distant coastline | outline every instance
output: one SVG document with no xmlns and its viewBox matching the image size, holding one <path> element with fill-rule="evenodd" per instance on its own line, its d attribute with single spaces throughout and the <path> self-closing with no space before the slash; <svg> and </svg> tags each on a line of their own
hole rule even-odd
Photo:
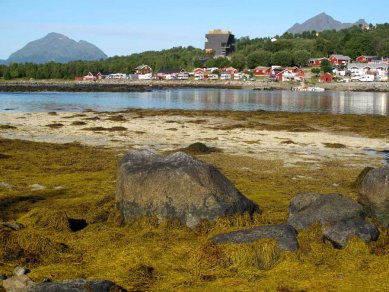
<svg viewBox="0 0 389 292">
<path fill-rule="evenodd" d="M 246 81 L 230 80 L 226 81 L 194 80 L 106 80 L 85 82 L 71 81 L 57 81 L 51 80 L 27 81 L 16 80 L 0 82 L 0 92 L 40 92 L 49 91 L 72 92 L 142 92 L 156 89 L 173 88 L 204 88 L 227 89 L 269 90 L 289 90 L 294 87 L 299 85 L 296 83 L 275 82 L 255 81 Z M 332 83 L 320 84 L 319 86 L 330 91 L 344 91 L 367 92 L 389 92 L 389 82 L 353 82 L 351 83 Z"/>
</svg>

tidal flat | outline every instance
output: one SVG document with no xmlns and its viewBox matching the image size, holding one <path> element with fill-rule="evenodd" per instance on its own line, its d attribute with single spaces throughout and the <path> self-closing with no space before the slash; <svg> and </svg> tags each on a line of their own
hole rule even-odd
<svg viewBox="0 0 389 292">
<path fill-rule="evenodd" d="M 130 110 L 121 112 L 43 113 L 0 113 L 0 221 L 17 221 L 25 226 L 17 232 L 0 226 L 0 274 L 10 275 L 15 266 L 22 265 L 32 270 L 29 275 L 34 281 L 82 278 L 110 280 L 131 291 L 159 290 L 250 291 L 389 291 L 389 231 L 380 225 L 380 236 L 377 242 L 366 243 L 353 237 L 345 249 L 335 249 L 331 243 L 323 240 L 320 228 L 315 226 L 298 234 L 299 250 L 293 253 L 280 251 L 274 241 L 266 239 L 244 244 L 213 244 L 208 239 L 217 234 L 257 226 L 282 223 L 287 218 L 290 199 L 300 192 L 338 193 L 357 200 L 356 178 L 366 166 L 377 167 L 386 163 L 384 154 L 389 148 L 389 116 L 312 114 L 308 113 L 205 111 L 153 110 Z M 214 222 L 203 222 L 194 229 L 187 228 L 178 222 L 159 222 L 153 218 L 142 218 L 122 226 L 115 205 L 116 164 L 128 149 L 152 149 L 159 152 L 186 151 L 215 166 L 232 181 L 241 192 L 260 206 L 263 212 L 252 217 L 245 215 L 221 218 Z M 195 142 L 201 142 L 217 150 L 208 154 L 196 153 L 186 147 Z"/>
</svg>

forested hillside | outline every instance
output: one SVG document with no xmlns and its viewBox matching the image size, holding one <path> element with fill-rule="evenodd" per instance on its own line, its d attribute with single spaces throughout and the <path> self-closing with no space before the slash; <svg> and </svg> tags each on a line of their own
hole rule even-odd
<svg viewBox="0 0 389 292">
<path fill-rule="evenodd" d="M 162 68 L 181 68 L 190 70 L 203 64 L 204 60 L 209 59 L 204 65 L 211 67 L 223 67 L 232 65 L 240 70 L 247 68 L 253 68 L 260 65 L 265 66 L 274 64 L 286 66 L 292 65 L 304 66 L 310 57 L 325 57 L 331 54 L 343 54 L 354 58 L 360 55 L 368 55 L 389 56 L 389 23 L 373 26 L 368 30 L 356 26 L 339 31 L 309 32 L 295 35 L 287 33 L 274 39 L 268 38 L 259 38 L 251 39 L 247 37 L 243 37 L 237 40 L 237 52 L 232 55 L 230 60 L 225 58 L 211 59 L 203 50 L 192 47 L 180 47 L 159 51 L 151 51 L 125 56 L 117 56 L 99 61 L 76 61 L 65 64 L 56 63 L 36 64 L 27 63 L 23 64 L 0 65 L 0 76 L 5 79 L 24 78 L 47 79 L 51 78 L 64 79 L 72 79 L 76 76 L 84 76 L 90 71 L 132 73 L 135 67 L 141 64 L 147 64 L 155 70 Z"/>
</svg>

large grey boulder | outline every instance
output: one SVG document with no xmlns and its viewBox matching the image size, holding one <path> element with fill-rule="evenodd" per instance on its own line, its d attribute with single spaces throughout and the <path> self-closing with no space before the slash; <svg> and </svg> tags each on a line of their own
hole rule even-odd
<svg viewBox="0 0 389 292">
<path fill-rule="evenodd" d="M 262 226 L 251 229 L 237 231 L 224 234 L 217 235 L 210 239 L 212 241 L 215 243 L 241 243 L 252 242 L 261 239 L 268 238 L 276 240 L 280 249 L 283 250 L 294 251 L 298 249 L 297 233 L 295 229 L 291 226 L 286 224 L 276 225 Z"/>
<path fill-rule="evenodd" d="M 353 219 L 343 220 L 327 226 L 323 227 L 323 231 L 324 237 L 333 243 L 335 247 L 342 248 L 346 246 L 349 238 L 353 236 L 357 236 L 366 242 L 376 241 L 379 236 L 379 231 L 377 227 L 373 224 L 369 223 L 364 220 L 360 218 L 355 218 Z"/>
<path fill-rule="evenodd" d="M 77 279 L 72 280 L 67 280 L 60 282 L 44 282 L 32 285 L 28 290 L 28 292 L 113 292 L 124 291 L 126 290 L 118 286 L 114 283 L 110 281 L 104 280 L 93 280 Z"/>
<path fill-rule="evenodd" d="M 389 227 L 389 165 L 381 168 L 370 170 L 365 176 L 360 184 L 358 201 L 364 206 L 369 214 L 378 219 L 378 221 L 384 225 L 384 226 Z"/>
<path fill-rule="evenodd" d="M 241 194 L 229 180 L 214 167 L 182 152 L 179 152 L 165 156 L 156 154 L 150 151 L 145 150 L 141 151 L 131 151 L 121 160 L 118 170 L 116 196 L 117 206 L 126 221 L 143 216 L 155 216 L 161 219 L 177 219 L 191 228 L 196 225 L 203 219 L 214 220 L 222 216 L 247 212 L 252 213 L 259 210 L 258 206 Z"/>
<path fill-rule="evenodd" d="M 322 225 L 326 224 L 354 218 L 364 218 L 363 206 L 354 201 L 339 194 L 322 195 L 318 193 L 301 193 L 292 198 L 289 208 L 289 215 L 287 223 L 298 230 L 304 229 L 314 224 L 318 224 Z"/>
</svg>

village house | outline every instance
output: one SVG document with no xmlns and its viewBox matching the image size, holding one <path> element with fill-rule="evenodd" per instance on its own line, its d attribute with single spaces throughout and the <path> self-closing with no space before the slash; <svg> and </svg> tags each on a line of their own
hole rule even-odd
<svg viewBox="0 0 389 292">
<path fill-rule="evenodd" d="M 230 74 L 232 76 L 237 73 L 238 73 L 238 70 L 233 67 L 228 67 L 226 68 L 222 68 L 221 72 L 222 71 L 224 73 Z"/>
<path fill-rule="evenodd" d="M 169 69 L 163 68 L 158 70 L 156 76 L 160 79 L 166 79 L 168 80 L 173 79 L 177 79 L 178 75 L 185 73 L 186 72 L 182 69 Z"/>
<path fill-rule="evenodd" d="M 308 61 L 308 65 L 312 67 L 320 67 L 320 66 L 322 62 L 322 60 L 326 59 L 329 60 L 326 58 L 310 58 Z"/>
<path fill-rule="evenodd" d="M 111 74 L 112 73 L 104 72 L 88 72 L 88 74 L 84 76 L 83 75 L 83 80 L 86 81 L 93 81 L 100 80 L 108 78 Z"/>
<path fill-rule="evenodd" d="M 381 58 L 377 56 L 367 56 L 361 55 L 363 56 L 360 56 L 356 58 L 356 62 L 361 63 L 367 63 L 381 60 Z"/>
<path fill-rule="evenodd" d="M 253 69 L 253 75 L 258 76 L 260 76 L 271 75 L 271 67 L 259 66 L 258 66 Z"/>
<path fill-rule="evenodd" d="M 110 74 L 104 78 L 111 79 L 127 79 L 127 75 L 123 73 L 114 73 Z"/>
<path fill-rule="evenodd" d="M 347 69 L 351 72 L 352 76 L 374 75 L 376 80 L 380 81 L 384 81 L 387 80 L 389 68 L 388 69 L 389 65 L 386 63 L 383 62 L 379 63 L 373 63 L 369 64 L 363 63 L 350 63 L 347 67 Z"/>
<path fill-rule="evenodd" d="M 223 73 L 220 75 L 220 79 L 223 80 L 228 80 L 232 78 L 232 75 L 228 73 Z"/>
<path fill-rule="evenodd" d="M 331 55 L 328 59 L 329 61 L 335 65 L 348 65 L 346 64 L 350 63 L 351 59 L 350 57 L 342 55 Z"/>
<path fill-rule="evenodd" d="M 88 81 L 94 81 L 98 79 L 103 79 L 102 76 L 103 75 L 99 72 L 88 72 L 88 74 L 83 77 L 83 80 Z"/>
<path fill-rule="evenodd" d="M 325 73 L 320 77 L 319 82 L 324 83 L 330 83 L 332 82 L 334 78 L 331 74 L 327 73 Z"/>
<path fill-rule="evenodd" d="M 193 71 L 194 74 L 204 74 L 205 70 L 205 68 L 195 68 Z"/>
<path fill-rule="evenodd" d="M 294 76 L 294 80 L 297 81 L 304 81 L 305 79 L 305 75 L 304 71 L 297 67 L 288 67 L 287 69 L 292 72 Z"/>
<path fill-rule="evenodd" d="M 134 74 L 140 75 L 151 74 L 153 73 L 153 69 L 150 66 L 144 64 L 137 66 L 135 69 Z"/>
</svg>

